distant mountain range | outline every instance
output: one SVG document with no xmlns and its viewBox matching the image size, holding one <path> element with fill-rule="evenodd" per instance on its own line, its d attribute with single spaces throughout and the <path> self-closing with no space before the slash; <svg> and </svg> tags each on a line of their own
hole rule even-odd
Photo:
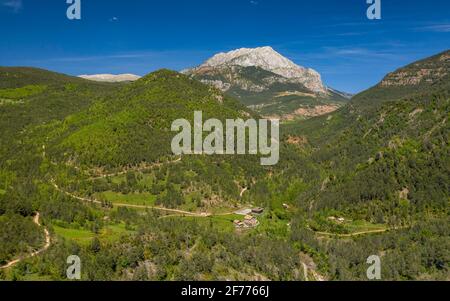
<svg viewBox="0 0 450 301">
<path fill-rule="evenodd" d="M 97 74 L 93 75 L 81 75 L 78 77 L 94 81 L 103 82 L 128 82 L 137 80 L 142 77 L 132 74 L 121 74 L 117 75 L 109 74 Z"/>
<path fill-rule="evenodd" d="M 213 86 L 238 99 L 244 104 L 264 115 L 286 119 L 305 118 L 332 112 L 347 102 L 351 95 L 326 87 L 322 81 L 321 76 L 317 71 L 297 65 L 277 52 L 271 47 L 261 47 L 259 48 L 244 48 L 224 53 L 217 54 L 198 67 L 191 69 L 183 70 L 182 73 L 202 82 Z"/>
</svg>

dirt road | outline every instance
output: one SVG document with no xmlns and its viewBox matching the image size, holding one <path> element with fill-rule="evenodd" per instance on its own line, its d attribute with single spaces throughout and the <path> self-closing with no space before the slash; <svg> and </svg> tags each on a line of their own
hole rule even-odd
<svg viewBox="0 0 450 301">
<path fill-rule="evenodd" d="M 324 236 L 336 237 L 343 238 L 353 237 L 365 235 L 370 234 L 384 233 L 389 231 L 392 230 L 397 230 L 395 229 L 388 228 L 386 229 L 381 229 L 364 231 L 348 234 L 338 234 L 323 232 L 315 232 L 316 234 Z"/>
<path fill-rule="evenodd" d="M 112 205 L 115 207 L 120 207 L 140 209 L 146 209 L 162 211 L 176 214 L 185 216 L 200 217 L 208 217 L 213 214 L 207 213 L 195 213 L 176 209 L 172 209 L 154 206 L 138 205 L 129 204 L 121 203 L 113 203 Z M 94 199 L 90 199 L 82 197 L 77 196 L 60 188 L 52 179 L 52 184 L 56 190 L 69 196 L 73 198 L 84 202 L 91 203 L 99 205 L 102 205 L 102 202 Z"/>
<path fill-rule="evenodd" d="M 49 232 L 47 228 L 44 228 L 45 238 L 45 245 L 40 249 L 27 255 L 9 262 L 5 265 L 0 267 L 0 269 L 7 269 L 12 267 L 16 265 L 22 261 L 29 258 L 37 256 L 44 252 L 50 247 L 51 243 L 51 238 Z M 34 218 L 33 220 L 35 224 L 41 227 L 40 221 L 40 213 L 38 212 Z"/>
<path fill-rule="evenodd" d="M 113 206 L 118 207 L 134 208 L 139 209 L 146 209 L 163 211 L 171 213 L 175 213 L 175 214 L 183 216 L 202 217 L 209 217 L 213 214 L 207 213 L 195 213 L 181 210 L 164 208 L 160 207 L 149 206 L 141 205 L 124 204 L 120 203 L 114 203 Z"/>
</svg>

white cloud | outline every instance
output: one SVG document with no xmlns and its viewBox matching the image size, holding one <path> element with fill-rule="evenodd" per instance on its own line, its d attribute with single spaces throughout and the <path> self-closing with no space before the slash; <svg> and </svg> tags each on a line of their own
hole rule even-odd
<svg viewBox="0 0 450 301">
<path fill-rule="evenodd" d="M 371 60 L 385 60 L 387 59 L 392 60 L 401 59 L 403 56 L 403 51 L 400 46 L 391 47 L 388 45 L 372 45 L 372 47 L 361 47 L 357 46 L 341 47 L 324 47 L 322 51 L 318 51 L 317 55 L 326 58 L 339 58 Z"/>
<path fill-rule="evenodd" d="M 450 32 L 450 24 L 439 24 L 435 25 L 432 25 L 419 28 L 419 30 L 425 31 L 440 32 Z"/>
<path fill-rule="evenodd" d="M 22 0 L 7 0 L 2 2 L 2 5 L 11 9 L 15 12 L 19 12 L 23 7 L 23 5 Z"/>
</svg>

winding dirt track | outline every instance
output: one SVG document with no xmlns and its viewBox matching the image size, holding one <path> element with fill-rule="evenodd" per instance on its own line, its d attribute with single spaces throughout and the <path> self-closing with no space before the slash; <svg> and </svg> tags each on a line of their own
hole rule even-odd
<svg viewBox="0 0 450 301">
<path fill-rule="evenodd" d="M 316 234 L 324 236 L 336 237 L 343 238 L 353 237 L 365 235 L 369 234 L 373 234 L 384 233 L 393 230 L 397 230 L 400 228 L 394 228 L 396 229 L 391 228 L 387 228 L 385 229 L 381 229 L 364 231 L 348 234 L 336 234 L 324 232 L 315 232 Z"/>
<path fill-rule="evenodd" d="M 174 214 L 169 216 L 178 216 L 183 217 L 187 216 L 192 217 L 210 217 L 214 215 L 211 213 L 196 213 L 180 210 L 153 206 L 137 205 L 118 203 L 114 203 L 113 206 L 118 207 L 122 207 L 140 209 L 146 209 L 162 211 Z M 132 171 L 138 172 L 139 171 L 148 170 L 153 168 L 162 166 L 166 164 L 174 164 L 178 163 L 182 161 L 182 156 L 176 159 L 168 162 L 161 163 L 157 163 L 143 168 L 139 168 L 123 171 L 117 173 L 101 175 L 101 176 L 90 178 L 90 180 L 100 179 L 122 175 Z M 93 204 L 102 205 L 102 202 L 94 199 L 90 199 L 78 196 L 66 191 L 61 189 L 55 182 L 52 178 L 51 183 L 55 189 L 64 194 L 73 198 L 84 202 Z M 43 153 L 42 155 L 45 159 L 46 155 L 45 150 L 47 148 L 43 144 Z M 242 196 L 248 188 L 244 188 L 241 192 L 240 196 Z M 226 214 L 219 214 L 222 215 L 229 215 L 233 213 L 228 213 Z"/>
<path fill-rule="evenodd" d="M 45 246 L 40 249 L 23 257 L 14 260 L 10 262 L 3 266 L 0 266 L 0 269 L 7 269 L 12 267 L 16 265 L 22 261 L 29 258 L 37 256 L 46 251 L 51 245 L 51 239 L 50 234 L 47 228 L 44 228 L 45 236 Z M 33 220 L 36 225 L 41 226 L 40 222 L 39 221 L 40 217 L 40 213 L 38 212 L 34 218 Z"/>
<path fill-rule="evenodd" d="M 162 207 L 151 206 L 139 205 L 128 204 L 118 203 L 114 203 L 113 206 L 118 207 L 122 207 L 140 209 L 146 209 L 162 211 L 184 216 L 201 217 L 209 217 L 213 215 L 210 213 L 195 213 L 181 210 L 164 208 Z M 102 205 L 102 202 L 98 201 L 99 200 L 85 198 L 77 196 L 62 189 L 52 180 L 52 184 L 56 190 L 69 196 L 73 198 L 84 202 L 91 203 L 99 205 Z"/>
<path fill-rule="evenodd" d="M 209 217 L 213 215 L 210 213 L 194 213 L 186 211 L 181 210 L 164 208 L 160 207 L 149 206 L 141 205 L 124 204 L 118 203 L 114 203 L 113 206 L 120 207 L 132 208 L 143 209 L 150 209 L 168 212 L 177 214 L 178 216 L 182 216 L 203 217 Z"/>
<path fill-rule="evenodd" d="M 166 212 L 173 213 L 173 214 L 160 217 L 162 219 L 166 218 L 179 217 L 198 217 L 205 218 L 215 216 L 223 216 L 232 214 L 235 212 L 214 214 L 210 213 L 194 213 L 186 211 L 181 210 L 164 208 L 151 206 L 114 203 L 113 206 L 118 207 L 132 208 L 141 209 L 147 209 L 158 210 Z M 97 200 L 80 197 L 59 188 L 57 184 L 52 179 L 52 184 L 55 189 L 75 199 L 85 202 L 101 205 L 102 203 Z M 314 281 L 325 281 L 325 278 L 314 270 L 313 268 L 302 262 L 304 273 L 305 280 L 308 281 L 308 271 L 310 271 Z M 243 188 L 240 194 L 241 197 L 249 188 Z"/>
<path fill-rule="evenodd" d="M 207 213 L 194 213 L 186 211 L 153 206 L 137 205 L 118 203 L 114 203 L 113 206 L 118 207 L 122 207 L 140 209 L 146 209 L 162 211 L 174 214 L 178 216 L 204 217 L 208 217 L 213 214 Z M 111 174 L 107 174 L 96 177 L 90 178 L 90 180 L 100 179 L 122 175 L 126 174 L 129 172 L 134 171 L 134 172 L 146 170 L 162 166 L 166 164 L 175 164 L 181 162 L 182 158 L 180 157 L 172 161 L 162 163 L 158 163 L 142 168 L 133 169 Z M 102 202 L 94 199 L 90 199 L 78 196 L 66 191 L 62 189 L 55 183 L 54 179 L 52 179 L 51 182 L 54 188 L 60 192 L 75 199 L 88 203 L 102 205 Z M 42 155 L 45 156 L 45 153 Z"/>
<path fill-rule="evenodd" d="M 370 230 L 364 231 L 348 234 L 336 234 L 324 232 L 314 232 L 319 235 L 326 236 L 342 238 L 346 238 L 359 236 L 371 234 L 376 234 L 399 230 L 410 229 L 411 225 L 409 226 L 401 226 L 388 228 L 382 229 Z"/>
<path fill-rule="evenodd" d="M 168 215 L 161 218 L 176 217 L 198 217 L 205 218 L 215 216 L 222 216 L 234 214 L 231 212 L 217 214 L 207 213 L 208 212 L 200 213 L 196 213 L 182 210 L 165 208 L 161 207 L 141 205 L 137 205 L 121 203 L 113 203 L 112 205 L 115 207 L 119 207 L 139 209 L 147 209 L 161 211 L 169 213 L 173 213 L 172 215 Z M 77 196 L 73 194 L 63 190 L 56 184 L 52 180 L 52 186 L 60 192 L 65 194 L 75 199 L 85 202 L 100 205 L 103 203 L 94 199 L 90 199 Z"/>
</svg>

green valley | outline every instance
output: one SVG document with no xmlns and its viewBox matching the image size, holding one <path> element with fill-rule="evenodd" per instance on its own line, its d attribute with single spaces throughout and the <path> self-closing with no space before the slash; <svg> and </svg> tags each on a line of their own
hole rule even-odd
<svg viewBox="0 0 450 301">
<path fill-rule="evenodd" d="M 240 102 L 240 91 L 230 90 L 226 93 L 194 76 L 167 70 L 153 72 L 133 82 L 119 83 L 100 83 L 31 68 L 0 68 L 0 250 L 0 267 L 45 244 L 44 226 L 50 233 L 52 245 L 38 256 L 21 260 L 11 267 L 0 270 L 0 279 L 40 279 L 65 280 L 66 257 L 75 253 L 83 261 L 82 280 L 292 280 L 366 280 L 367 258 L 374 254 L 383 258 L 383 280 L 449 280 L 450 244 L 449 209 L 450 157 L 449 130 L 450 104 L 450 50 L 391 73 L 378 85 L 349 99 L 335 91 L 322 98 L 304 94 L 323 87 L 317 85 L 313 71 L 300 69 L 310 76 L 301 83 L 274 84 L 270 97 L 282 97 L 285 111 L 267 105 L 256 111 Z M 289 121 L 281 127 L 280 162 L 274 166 L 261 166 L 258 155 L 173 155 L 171 149 L 171 122 L 180 118 L 193 121 L 194 111 L 202 111 L 205 119 L 246 119 L 275 114 L 291 114 L 300 102 L 305 106 L 336 105 L 336 110 Z M 256 84 L 281 75 L 257 68 L 239 68 L 239 73 Z M 42 220 L 40 228 L 31 221 L 38 211 Z M 261 101 L 247 94 L 253 105 L 260 105 Z"/>
</svg>

